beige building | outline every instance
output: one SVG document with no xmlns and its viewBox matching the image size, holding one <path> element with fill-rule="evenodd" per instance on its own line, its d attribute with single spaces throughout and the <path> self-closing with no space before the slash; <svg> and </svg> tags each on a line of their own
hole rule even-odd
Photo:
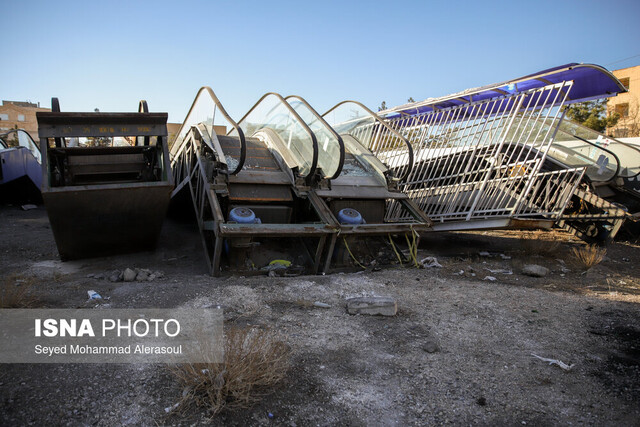
<svg viewBox="0 0 640 427">
<path fill-rule="evenodd" d="M 39 104 L 28 102 L 9 101 L 3 100 L 0 109 L 0 133 L 4 132 L 11 129 L 25 129 L 31 136 L 35 142 L 39 142 L 38 133 L 38 127 L 36 117 L 36 112 L 41 111 L 52 111 L 48 108 L 41 108 Z"/>
<path fill-rule="evenodd" d="M 620 118 L 616 126 L 607 129 L 607 134 L 614 137 L 640 137 L 640 65 L 612 71 L 612 72 L 621 82 L 627 89 L 628 93 L 623 93 L 609 99 L 607 106 L 607 114 L 618 113 Z"/>
<path fill-rule="evenodd" d="M 171 148 L 173 144 L 182 125 L 181 123 L 167 123 L 168 141 L 168 146 Z M 213 125 L 214 132 L 218 135 L 226 135 L 227 131 L 225 126 Z"/>
</svg>

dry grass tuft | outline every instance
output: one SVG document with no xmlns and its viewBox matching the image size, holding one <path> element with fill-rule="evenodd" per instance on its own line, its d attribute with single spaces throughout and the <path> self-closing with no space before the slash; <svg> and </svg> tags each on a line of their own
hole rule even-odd
<svg viewBox="0 0 640 427">
<path fill-rule="evenodd" d="M 595 245 L 588 245 L 575 248 L 577 247 L 572 248 L 572 252 L 574 256 L 574 263 L 580 267 L 585 268 L 583 269 L 588 270 L 601 262 L 606 254 L 606 248 L 602 248 Z"/>
<path fill-rule="evenodd" d="M 522 231 L 519 240 L 523 251 L 528 255 L 553 256 L 557 253 L 561 246 L 561 242 L 557 240 L 555 234 L 545 231 Z"/>
<path fill-rule="evenodd" d="M 0 308 L 27 308 L 34 307 L 37 303 L 37 299 L 33 296 L 32 292 L 34 285 L 34 279 L 30 277 L 24 277 L 17 275 L 11 275 L 4 278 L 0 284 Z"/>
<path fill-rule="evenodd" d="M 183 364 L 172 367 L 171 371 L 184 389 L 183 395 L 178 407 L 180 412 L 185 412 L 191 405 L 208 408 L 213 416 L 225 409 L 245 408 L 271 392 L 271 388 L 285 377 L 289 365 L 290 349 L 273 331 L 250 327 L 244 328 L 232 327 L 225 330 L 225 346 L 224 363 Z"/>
</svg>

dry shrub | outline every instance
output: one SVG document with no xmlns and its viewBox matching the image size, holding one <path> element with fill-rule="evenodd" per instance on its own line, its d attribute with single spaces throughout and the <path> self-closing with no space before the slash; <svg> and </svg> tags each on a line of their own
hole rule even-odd
<svg viewBox="0 0 640 427">
<path fill-rule="evenodd" d="M 572 252 L 574 256 L 574 263 L 579 266 L 587 270 L 601 262 L 606 254 L 606 248 L 602 248 L 595 245 L 585 245 L 587 246 L 576 247 L 572 248 Z"/>
<path fill-rule="evenodd" d="M 32 292 L 34 284 L 34 279 L 30 277 L 24 277 L 16 275 L 11 275 L 4 278 L 0 284 L 0 308 L 29 308 L 35 306 L 37 301 Z"/>
<path fill-rule="evenodd" d="M 553 233 L 542 231 L 522 231 L 519 239 L 521 247 L 526 254 L 531 255 L 552 256 L 556 254 L 561 246 L 561 242 L 557 240 Z"/>
<path fill-rule="evenodd" d="M 234 409 L 247 407 L 272 391 L 272 387 L 283 379 L 289 366 L 290 351 L 288 346 L 280 340 L 278 335 L 271 331 L 252 327 L 240 328 L 236 326 L 225 329 L 224 363 L 206 363 L 182 364 L 172 367 L 171 371 L 184 389 L 183 395 L 178 407 L 183 414 L 191 405 L 208 408 L 212 416 L 225 409 Z"/>
</svg>

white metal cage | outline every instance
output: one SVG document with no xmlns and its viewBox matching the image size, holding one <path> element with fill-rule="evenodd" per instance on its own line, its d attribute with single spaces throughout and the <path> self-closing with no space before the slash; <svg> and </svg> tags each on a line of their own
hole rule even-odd
<svg viewBox="0 0 640 427">
<path fill-rule="evenodd" d="M 542 166 L 558 125 L 562 118 L 562 108 L 572 87 L 572 80 L 512 94 L 506 93 L 488 100 L 476 101 L 470 96 L 462 98 L 466 104 L 417 114 L 388 117 L 388 123 L 411 142 L 414 152 L 414 166 L 408 177 L 399 184 L 400 189 L 407 193 L 431 219 L 437 222 L 539 216 L 554 220 L 560 216 L 584 173 L 584 168 L 553 170 L 543 170 Z M 377 155 L 388 164 L 402 165 L 402 153 L 390 149 Z M 403 221 L 405 216 L 396 204 L 390 203 L 385 218 L 390 221 Z"/>
</svg>

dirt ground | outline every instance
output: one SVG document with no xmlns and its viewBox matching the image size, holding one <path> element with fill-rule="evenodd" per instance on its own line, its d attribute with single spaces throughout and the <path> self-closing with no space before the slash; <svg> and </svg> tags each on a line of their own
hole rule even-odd
<svg viewBox="0 0 640 427">
<path fill-rule="evenodd" d="M 0 209 L 0 278 L 18 277 L 32 283 L 38 306 L 53 308 L 94 307 L 97 303 L 87 304 L 87 290 L 94 290 L 106 297 L 111 308 L 205 307 L 217 303 L 225 308 L 225 325 L 263 325 L 280 332 L 292 350 L 291 367 L 285 381 L 263 400 L 247 410 L 223 413 L 211 420 L 205 410 L 167 415 L 164 409 L 178 402 L 182 391 L 164 365 L 0 365 L 0 425 L 256 425 L 534 425 L 640 425 L 640 244 L 622 241 L 609 246 L 605 260 L 587 272 L 575 266 L 570 248 L 581 244 L 564 233 L 543 233 L 525 241 L 526 233 L 516 231 L 430 234 L 422 237 L 418 259 L 434 255 L 443 267 L 422 269 L 397 266 L 376 271 L 298 277 L 234 276 L 215 278 L 207 274 L 200 239 L 193 224 L 166 220 L 156 252 L 60 263 L 44 207 L 28 211 L 4 203 Z M 351 296 L 391 296 L 398 301 L 398 314 L 392 318 L 347 314 L 345 300 Z M 128 267 L 161 271 L 164 276 L 149 282 L 109 282 L 109 273 Z M 535 278 L 521 274 L 525 264 L 538 264 L 551 269 L 546 277 Z M 575 365 L 569 372 L 535 358 L 533 354 Z M 332 307 L 321 308 L 305 303 L 319 301 Z"/>
</svg>

